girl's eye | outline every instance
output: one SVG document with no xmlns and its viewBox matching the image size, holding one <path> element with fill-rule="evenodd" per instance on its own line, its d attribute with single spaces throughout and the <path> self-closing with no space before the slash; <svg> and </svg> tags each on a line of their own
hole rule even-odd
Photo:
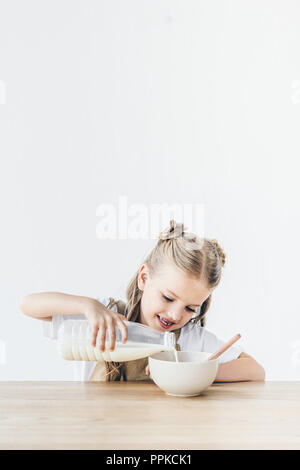
<svg viewBox="0 0 300 470">
<path fill-rule="evenodd" d="M 185 308 L 191 312 L 195 313 L 195 310 L 192 309 L 188 307 Z"/>
<path fill-rule="evenodd" d="M 169 298 L 164 295 L 163 294 L 163 298 L 168 302 L 172 302 L 173 300 Z M 188 307 L 186 307 L 187 310 L 191 312 L 195 313 L 195 310 L 192 309 Z"/>
</svg>

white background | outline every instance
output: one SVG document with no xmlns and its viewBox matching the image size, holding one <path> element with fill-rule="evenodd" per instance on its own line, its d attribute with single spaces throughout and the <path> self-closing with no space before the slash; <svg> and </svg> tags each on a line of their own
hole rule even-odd
<svg viewBox="0 0 300 470">
<path fill-rule="evenodd" d="M 198 1 L 88 0 L 20 1 L 0 1 L 0 74 L 2 99 L 0 107 L 0 200 L 1 208 L 0 281 L 1 289 L 0 330 L 1 350 L 7 359 L 0 364 L 0 380 L 72 380 L 72 365 L 58 356 L 55 342 L 42 337 L 41 321 L 25 317 L 17 307 L 22 297 L 32 292 L 55 291 L 94 297 L 109 296 L 124 298 L 125 287 L 156 240 L 100 240 L 96 235 L 96 208 L 104 202 L 117 206 L 119 196 L 126 196 L 129 204 L 204 204 L 205 236 L 217 239 L 228 256 L 223 278 L 215 293 L 208 317 L 207 328 L 225 340 L 237 332 L 242 333 L 241 345 L 265 367 L 268 380 L 300 380 L 299 226 L 300 74 L 300 4 L 296 1 Z"/>
</svg>

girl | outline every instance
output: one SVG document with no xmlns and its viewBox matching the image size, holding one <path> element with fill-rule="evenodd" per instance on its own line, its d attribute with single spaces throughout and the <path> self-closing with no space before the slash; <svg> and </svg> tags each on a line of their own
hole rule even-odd
<svg viewBox="0 0 300 470">
<path fill-rule="evenodd" d="M 123 344 L 127 339 L 127 329 L 124 319 L 137 322 L 162 331 L 172 331 L 176 334 L 178 351 L 199 351 L 214 352 L 225 343 L 205 328 L 206 314 L 210 305 L 213 291 L 220 282 L 222 268 L 225 262 L 225 255 L 217 241 L 205 238 L 201 239 L 195 235 L 184 231 L 185 227 L 171 219 L 169 228 L 160 233 L 157 244 L 146 258 L 127 288 L 127 305 L 120 300 L 116 301 L 112 298 L 91 298 L 60 293 L 44 293 L 27 295 L 22 301 L 20 307 L 24 314 L 43 320 L 44 335 L 50 338 L 56 339 L 59 326 L 66 319 L 88 319 L 92 329 L 91 345 L 95 347 L 97 335 L 100 339 L 99 349 L 104 352 L 106 332 L 108 331 L 110 340 L 109 349 L 114 350 L 117 326 L 121 331 Z M 73 361 L 75 368 L 74 380 L 95 381 L 132 380 L 143 380 L 150 381 L 148 365 L 148 358 L 121 363 L 111 362 Z M 262 366 L 242 350 L 240 346 L 235 345 L 220 356 L 218 371 L 215 382 L 260 381 L 265 380 L 265 372 Z"/>
</svg>

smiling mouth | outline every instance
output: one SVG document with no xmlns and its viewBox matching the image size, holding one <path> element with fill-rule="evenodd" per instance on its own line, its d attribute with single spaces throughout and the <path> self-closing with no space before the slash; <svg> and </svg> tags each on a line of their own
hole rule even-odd
<svg viewBox="0 0 300 470">
<path fill-rule="evenodd" d="M 174 322 L 170 322 L 165 319 L 164 318 L 159 316 L 158 314 L 157 317 L 160 324 L 163 328 L 167 329 L 174 325 L 175 324 Z"/>
</svg>

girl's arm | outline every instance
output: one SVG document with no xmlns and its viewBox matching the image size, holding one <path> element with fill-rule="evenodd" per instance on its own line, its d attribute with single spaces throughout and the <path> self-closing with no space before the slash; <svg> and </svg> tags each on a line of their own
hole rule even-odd
<svg viewBox="0 0 300 470">
<path fill-rule="evenodd" d="M 108 330 L 109 338 L 109 344 L 110 350 L 114 350 L 116 338 L 116 325 L 122 332 L 122 342 L 125 343 L 128 337 L 128 332 L 126 324 L 124 322 L 124 316 L 105 307 L 102 303 L 97 300 L 92 298 L 67 294 L 54 292 L 45 292 L 43 293 L 31 294 L 24 297 L 19 306 L 20 310 L 26 315 L 32 317 L 42 320 L 51 321 L 53 315 L 77 315 L 81 314 L 85 315 L 92 329 L 92 338 L 91 345 L 95 347 L 99 330 L 100 330 L 99 339 L 99 346 L 101 351 L 105 350 L 106 333 Z"/>
<path fill-rule="evenodd" d="M 228 382 L 251 381 L 265 381 L 265 371 L 263 367 L 251 356 L 245 353 L 241 353 L 239 357 L 236 359 L 219 365 L 217 375 L 214 382 Z"/>
<path fill-rule="evenodd" d="M 84 314 L 87 308 L 96 300 L 92 298 L 54 292 L 41 292 L 43 293 L 29 294 L 23 298 L 19 306 L 20 310 L 26 315 L 32 317 L 46 321 L 52 321 L 52 315 Z"/>
</svg>

